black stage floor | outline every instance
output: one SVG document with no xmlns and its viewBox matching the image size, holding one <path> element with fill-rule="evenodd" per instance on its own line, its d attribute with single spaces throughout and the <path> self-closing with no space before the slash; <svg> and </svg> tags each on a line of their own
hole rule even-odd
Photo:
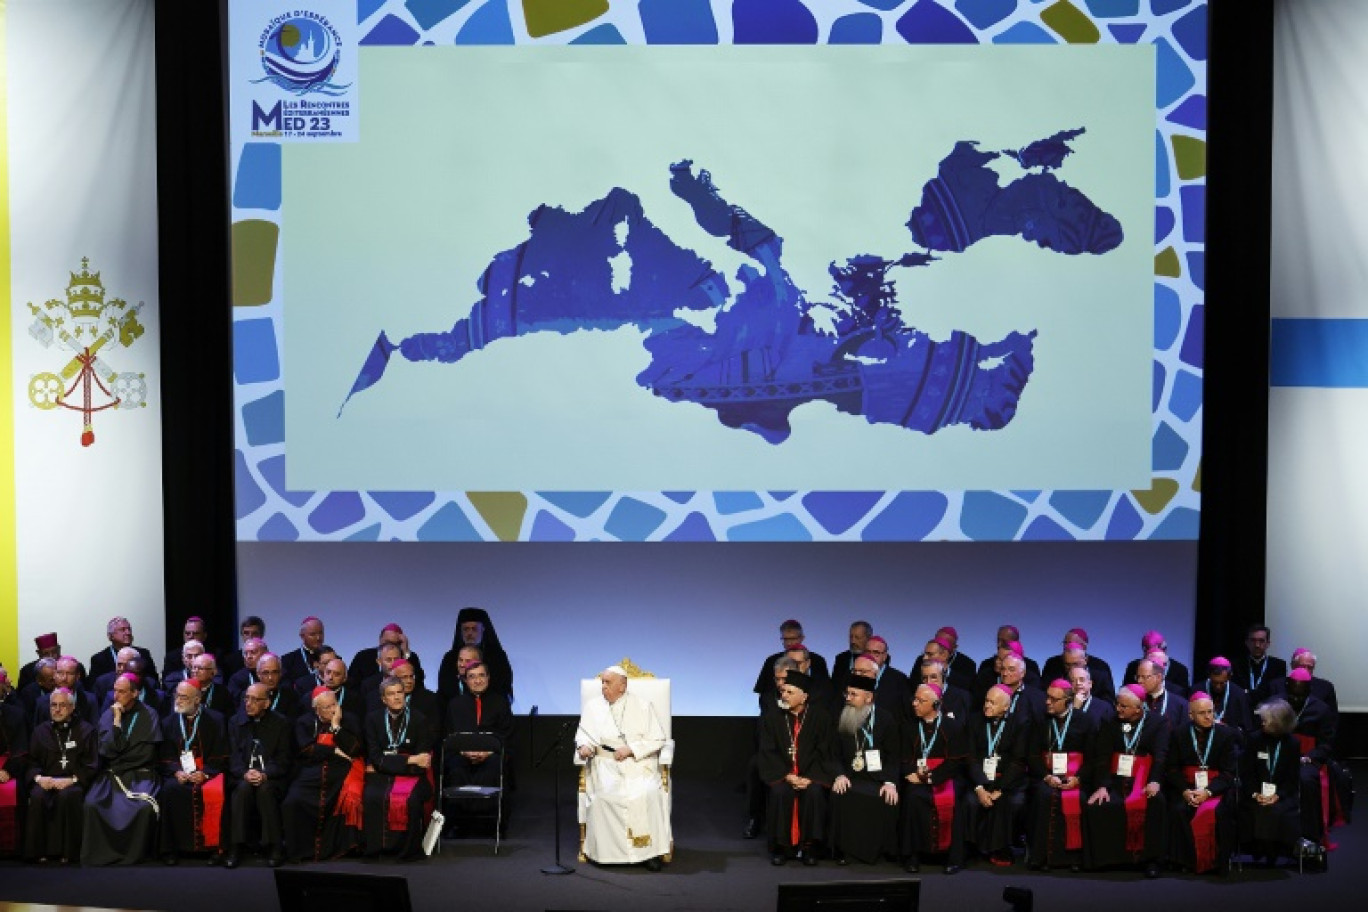
<svg viewBox="0 0 1368 912">
<path fill-rule="evenodd" d="M 634 912 L 678 910 L 735 910 L 745 912 L 775 909 L 777 883 L 902 877 L 895 865 L 838 867 L 826 860 L 815 868 L 771 866 L 762 840 L 740 839 L 744 816 L 739 775 L 701 770 L 675 776 L 674 824 L 676 847 L 674 862 L 655 875 L 639 867 L 599 867 L 575 862 L 572 773 L 563 773 L 563 862 L 576 869 L 571 875 L 551 876 L 540 873 L 554 858 L 551 778 L 523 769 L 508 835 L 497 858 L 488 839 L 447 840 L 439 857 L 403 864 L 345 860 L 295 869 L 395 875 L 407 878 L 414 910 L 428 910 L 620 910 Z M 1138 873 L 1030 874 L 1020 865 L 1005 870 L 980 864 L 950 877 L 923 864 L 921 909 L 925 912 L 961 912 L 1009 909 L 1001 894 L 1009 884 L 1033 890 L 1036 910 L 1160 910 L 1170 912 L 1222 909 L 1357 909 L 1368 895 L 1368 827 L 1361 814 L 1355 823 L 1334 833 L 1340 848 L 1331 854 L 1327 874 L 1299 874 L 1294 870 L 1247 869 L 1226 879 L 1172 875 L 1148 882 Z M 0 862 L 0 901 L 192 912 L 277 910 L 272 871 L 256 858 L 233 871 L 207 867 L 200 860 L 186 859 L 174 868 L 153 861 L 133 867 L 92 869 L 24 866 L 13 862 Z"/>
</svg>

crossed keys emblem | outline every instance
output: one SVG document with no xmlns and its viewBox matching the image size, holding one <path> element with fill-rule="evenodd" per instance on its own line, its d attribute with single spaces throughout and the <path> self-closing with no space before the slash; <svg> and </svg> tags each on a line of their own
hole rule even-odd
<svg viewBox="0 0 1368 912">
<path fill-rule="evenodd" d="M 83 423 L 81 445 L 89 448 L 94 442 L 93 413 L 113 409 L 125 410 L 146 407 L 147 394 L 145 374 L 115 371 L 103 358 L 112 348 L 129 348 L 146 332 L 138 317 L 144 303 L 130 304 L 122 298 L 107 298 L 100 274 L 89 270 L 89 258 L 82 258 L 82 271 L 71 273 L 64 301 L 54 298 L 40 305 L 26 304 L 35 317 L 28 334 L 47 349 L 59 343 L 74 355 L 58 372 L 43 372 L 30 376 L 27 393 L 32 406 L 45 411 L 61 408 L 82 413 Z"/>
</svg>

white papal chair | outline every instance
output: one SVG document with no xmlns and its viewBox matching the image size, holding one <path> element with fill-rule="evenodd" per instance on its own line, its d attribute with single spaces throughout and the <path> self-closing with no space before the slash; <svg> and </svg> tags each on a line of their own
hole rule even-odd
<svg viewBox="0 0 1368 912">
<path fill-rule="evenodd" d="M 629 692 L 651 704 L 664 731 L 666 742 L 659 755 L 661 786 L 665 793 L 667 814 L 672 817 L 672 797 L 671 774 L 675 745 L 672 733 L 671 682 L 640 669 L 625 657 L 619 664 L 627 672 Z M 586 761 L 574 753 L 574 762 L 579 768 L 577 796 L 577 814 L 579 835 L 578 860 L 585 863 L 584 847 L 589 800 L 586 779 Z M 601 681 L 596 677 L 581 680 L 581 715 L 593 700 L 602 700 Z M 663 857 L 664 862 L 672 861 L 673 841 L 669 850 Z"/>
</svg>

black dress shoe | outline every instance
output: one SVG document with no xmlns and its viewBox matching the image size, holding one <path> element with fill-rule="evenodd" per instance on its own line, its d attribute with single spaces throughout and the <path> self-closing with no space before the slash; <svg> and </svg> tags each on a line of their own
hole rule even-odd
<svg viewBox="0 0 1368 912">
<path fill-rule="evenodd" d="M 228 869 L 236 869 L 240 864 L 240 858 L 236 852 L 231 852 L 223 858 L 223 866 Z"/>
<path fill-rule="evenodd" d="M 919 873 L 920 868 L 918 862 L 915 858 L 905 858 L 903 861 L 903 868 L 906 873 L 913 874 Z"/>
<path fill-rule="evenodd" d="M 771 863 L 775 866 L 783 866 L 787 860 L 787 856 L 782 853 L 774 853 L 771 857 Z"/>
<path fill-rule="evenodd" d="M 223 862 L 224 858 L 222 854 L 218 853 L 211 853 L 208 857 L 206 862 L 208 866 L 217 866 Z"/>
<path fill-rule="evenodd" d="M 1144 876 L 1148 879 L 1157 879 L 1160 875 L 1159 866 L 1155 863 L 1152 862 L 1147 864 L 1144 870 Z"/>
<path fill-rule="evenodd" d="M 269 857 L 268 862 L 269 867 L 276 868 L 282 865 L 285 859 L 284 854 L 281 850 L 277 849 L 272 851 Z"/>
<path fill-rule="evenodd" d="M 814 854 L 809 850 L 804 852 L 802 862 L 804 866 L 812 867 L 818 865 L 818 860 L 815 854 Z"/>
<path fill-rule="evenodd" d="M 654 872 L 658 872 L 662 870 L 662 863 L 659 856 L 657 856 L 649 859 L 644 862 L 644 865 L 648 871 Z"/>
<path fill-rule="evenodd" d="M 958 873 L 962 870 L 962 866 L 957 864 L 947 864 L 944 869 L 944 873 L 947 875 L 953 875 Z"/>
<path fill-rule="evenodd" d="M 838 853 L 835 857 L 835 863 L 839 866 L 849 866 L 849 861 L 844 853 Z"/>
<path fill-rule="evenodd" d="M 750 818 L 743 829 L 742 839 L 754 839 L 760 834 L 760 821 L 756 818 Z"/>
</svg>

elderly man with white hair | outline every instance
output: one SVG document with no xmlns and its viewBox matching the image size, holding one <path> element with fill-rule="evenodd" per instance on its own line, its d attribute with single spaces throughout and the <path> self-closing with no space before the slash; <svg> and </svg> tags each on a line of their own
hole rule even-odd
<svg viewBox="0 0 1368 912">
<path fill-rule="evenodd" d="M 641 863 L 654 872 L 661 868 L 661 857 L 671 852 L 672 836 L 666 796 L 661 780 L 658 756 L 668 740 L 651 704 L 628 692 L 627 674 L 623 668 L 614 664 L 600 673 L 602 699 L 595 699 L 585 706 L 576 734 L 576 754 L 587 763 L 586 788 L 587 803 L 583 852 L 594 863 Z"/>
</svg>

